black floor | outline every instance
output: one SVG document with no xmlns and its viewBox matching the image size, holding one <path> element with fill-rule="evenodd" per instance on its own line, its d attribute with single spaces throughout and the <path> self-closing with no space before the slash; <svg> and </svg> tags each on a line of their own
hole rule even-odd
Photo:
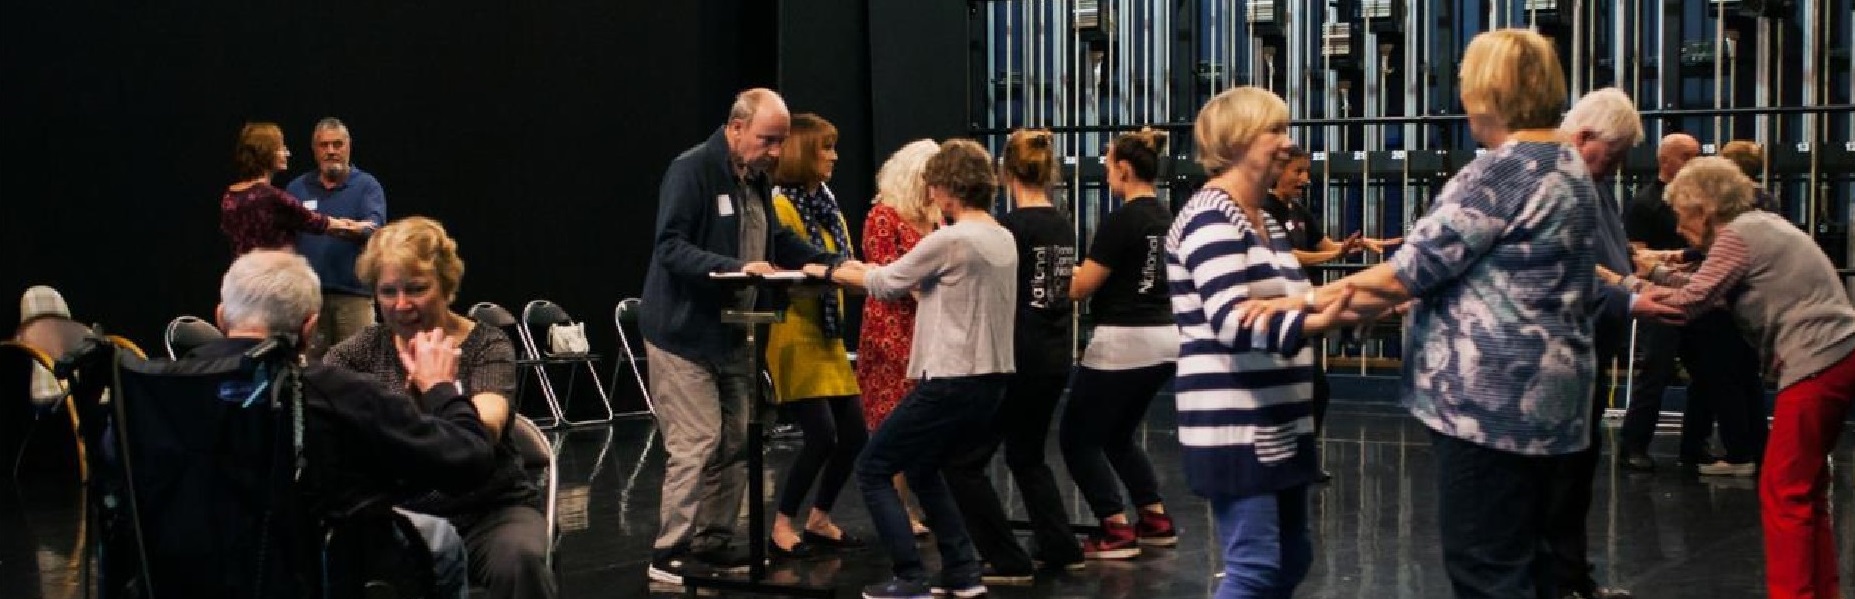
<svg viewBox="0 0 1855 599">
<path fill-rule="evenodd" d="M 1432 464 L 1425 429 L 1394 408 L 1378 404 L 1337 404 L 1323 448 L 1325 464 L 1336 476 L 1314 496 L 1316 562 L 1297 595 L 1304 598 L 1442 598 L 1450 595 L 1437 543 Z M 1652 474 L 1628 473 L 1605 463 L 1599 473 L 1590 530 L 1600 580 L 1636 591 L 1637 597 L 1694 599 L 1763 597 L 1763 561 L 1755 492 L 1751 478 L 1705 479 L 1673 470 L 1670 437 L 1657 441 L 1662 469 Z M 562 544 L 560 550 L 563 596 L 571 598 L 674 596 L 676 589 L 651 588 L 644 573 L 656 518 L 663 453 L 649 421 L 628 421 L 605 427 L 576 430 L 560 435 Z M 1182 528 L 1182 543 L 1174 550 L 1154 550 L 1132 563 L 1093 563 L 1084 571 L 1039 581 L 1034 587 L 993 587 L 993 597 L 1087 597 L 1155 599 L 1210 596 L 1220 567 L 1205 503 L 1186 493 L 1178 467 L 1170 404 L 1158 401 L 1143 437 L 1159 469 L 1169 508 Z M 74 539 L 78 534 L 76 491 L 26 484 L 3 507 L 24 506 L 25 530 L 0 529 L 0 598 L 75 597 Z M 855 597 L 858 586 L 888 577 L 887 560 L 873 549 L 837 558 L 774 568 L 776 577 L 838 587 L 840 597 Z M 858 493 L 846 488 L 835 517 L 851 531 L 872 537 Z M 1850 556 L 1855 554 L 1849 511 L 1841 510 L 1835 518 L 1843 533 L 1844 595 L 1852 595 Z M 1838 471 L 1831 505 L 1847 507 L 1851 479 Z M 790 460 L 796 448 L 777 443 L 768 454 L 776 470 Z M 1845 437 L 1834 460 L 1850 461 L 1851 443 Z M 998 479 L 1002 492 L 1010 492 L 1008 477 Z M 1084 513 L 1079 504 L 1071 503 L 1071 515 Z M 1060 459 L 1052 450 L 1052 461 L 1061 475 Z M 767 474 L 769 495 L 776 473 Z"/>
</svg>

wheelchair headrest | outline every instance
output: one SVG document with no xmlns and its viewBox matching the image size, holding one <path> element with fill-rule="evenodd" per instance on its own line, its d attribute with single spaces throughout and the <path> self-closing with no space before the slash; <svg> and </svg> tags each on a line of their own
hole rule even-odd
<svg viewBox="0 0 1855 599">
<path fill-rule="evenodd" d="M 170 359 L 178 359 L 186 355 L 194 349 L 206 344 L 223 338 L 223 334 L 213 325 L 200 318 L 189 315 L 183 315 L 172 320 L 166 329 L 165 338 Z"/>
</svg>

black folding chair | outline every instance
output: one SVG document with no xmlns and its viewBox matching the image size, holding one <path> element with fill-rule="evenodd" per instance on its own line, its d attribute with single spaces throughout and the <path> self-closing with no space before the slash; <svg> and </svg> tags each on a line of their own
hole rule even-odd
<svg viewBox="0 0 1855 599">
<path fill-rule="evenodd" d="M 628 416 L 654 414 L 654 405 L 651 399 L 645 370 L 648 366 L 641 335 L 638 330 L 638 320 L 641 307 L 641 299 L 633 297 L 621 301 L 615 306 L 613 317 L 621 354 L 614 361 L 608 389 L 614 396 L 633 384 L 645 410 L 619 413 L 618 416 Z M 629 372 L 629 381 L 621 381 L 621 376 Z"/>
<path fill-rule="evenodd" d="M 538 328 L 545 333 L 551 325 L 565 325 L 572 322 L 571 317 L 557 305 L 548 300 L 534 300 L 525 305 L 518 329 L 531 368 L 535 374 L 552 416 L 551 426 L 565 425 L 569 426 L 610 422 L 616 415 L 596 365 L 600 357 L 593 353 L 575 354 L 559 354 L 543 351 L 534 332 Z M 603 418 L 573 420 L 567 419 L 567 409 L 570 405 L 578 374 L 583 369 L 588 372 L 605 414 Z M 558 394 L 549 374 L 548 366 L 567 366 L 569 376 L 565 394 Z"/>
<path fill-rule="evenodd" d="M 164 343 L 169 359 L 178 359 L 198 347 L 223 338 L 223 334 L 212 324 L 200 318 L 188 314 L 173 319 L 167 326 L 164 335 Z"/>
<path fill-rule="evenodd" d="M 529 418 L 517 414 L 513 421 L 513 428 L 509 433 L 521 455 L 525 469 L 536 478 L 537 485 L 542 488 L 544 501 L 543 510 L 547 525 L 548 552 L 547 561 L 550 568 L 554 568 L 557 563 L 553 556 L 558 546 L 560 532 L 558 524 L 558 470 L 557 453 L 543 431 Z"/>
</svg>

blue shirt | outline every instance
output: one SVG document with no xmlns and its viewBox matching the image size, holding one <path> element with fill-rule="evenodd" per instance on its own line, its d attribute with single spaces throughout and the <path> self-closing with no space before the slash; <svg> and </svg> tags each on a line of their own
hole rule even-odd
<svg viewBox="0 0 1855 599">
<path fill-rule="evenodd" d="M 1436 432 L 1493 449 L 1525 455 L 1561 455 L 1588 447 L 1588 417 L 1596 371 L 1593 339 L 1597 194 L 1581 158 L 1568 147 L 1557 143 L 1509 142 L 1475 159 L 1443 188 L 1431 213 L 1414 224 L 1392 261 L 1397 276 L 1415 299 L 1407 323 L 1402 396 L 1411 413 Z"/>
<path fill-rule="evenodd" d="M 297 198 L 309 209 L 330 217 L 370 221 L 377 226 L 384 226 L 387 212 L 384 190 L 375 178 L 357 167 L 351 167 L 349 175 L 343 183 L 331 189 L 322 184 L 319 173 L 314 171 L 301 175 L 290 182 L 285 190 Z M 373 295 L 356 276 L 356 262 L 363 247 L 364 241 L 343 239 L 322 235 L 300 234 L 297 241 L 297 251 L 306 258 L 319 277 L 324 291 L 364 296 Z"/>
</svg>

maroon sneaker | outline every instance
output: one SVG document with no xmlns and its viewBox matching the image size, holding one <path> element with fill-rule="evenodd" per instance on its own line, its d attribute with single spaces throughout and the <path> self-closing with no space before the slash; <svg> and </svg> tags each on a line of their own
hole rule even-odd
<svg viewBox="0 0 1855 599">
<path fill-rule="evenodd" d="M 1166 514 L 1142 510 L 1135 530 L 1139 545 L 1147 546 L 1168 547 L 1176 546 L 1178 541 L 1177 531 L 1172 519 Z"/>
<path fill-rule="evenodd" d="M 1100 533 L 1091 534 L 1081 545 L 1085 559 L 1110 559 L 1119 560 L 1136 558 L 1142 550 L 1134 528 L 1131 524 L 1114 524 L 1103 520 Z"/>
</svg>

